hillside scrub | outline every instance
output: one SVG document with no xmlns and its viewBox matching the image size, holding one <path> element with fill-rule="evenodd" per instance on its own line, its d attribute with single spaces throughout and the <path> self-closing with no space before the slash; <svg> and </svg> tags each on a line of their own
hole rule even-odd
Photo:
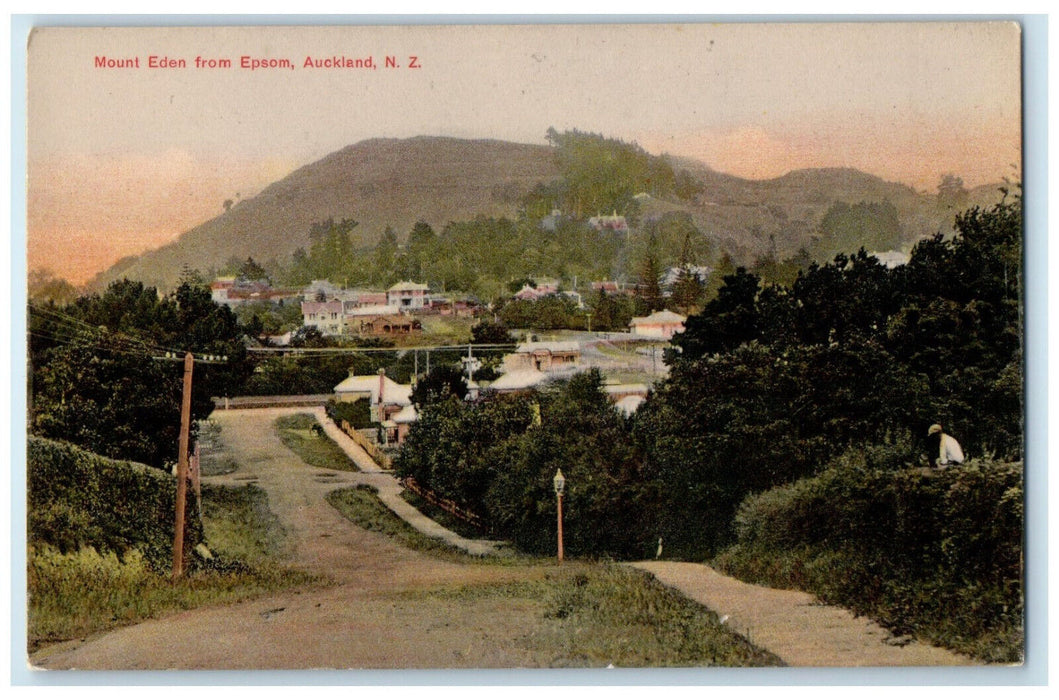
<svg viewBox="0 0 1059 700">
<path fill-rule="evenodd" d="M 946 470 L 874 468 L 863 454 L 849 454 L 821 474 L 748 497 L 735 516 L 736 543 L 714 561 L 722 570 L 749 582 L 808 591 L 824 600 L 877 620 L 897 635 L 910 635 L 960 651 L 987 662 L 1020 662 L 1023 654 L 1023 605 L 1022 582 L 1023 490 L 1022 464 L 977 460 Z"/>
</svg>

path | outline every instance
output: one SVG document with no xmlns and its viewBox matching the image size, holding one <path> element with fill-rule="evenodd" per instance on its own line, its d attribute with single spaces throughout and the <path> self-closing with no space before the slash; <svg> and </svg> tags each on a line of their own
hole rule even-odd
<svg viewBox="0 0 1059 700">
<path fill-rule="evenodd" d="M 526 668 L 552 665 L 554 660 L 524 643 L 544 623 L 539 601 L 443 594 L 470 585 L 526 581 L 549 576 L 554 566 L 496 566 L 452 563 L 401 547 L 382 534 L 365 531 L 345 519 L 324 500 L 331 490 L 359 483 L 382 484 L 387 490 L 397 482 L 385 472 L 337 472 L 308 466 L 279 441 L 273 423 L 291 408 L 220 412 L 214 416 L 240 470 L 211 481 L 235 484 L 255 483 L 268 493 L 269 506 L 287 531 L 288 564 L 329 577 L 336 585 L 277 593 L 242 603 L 195 609 L 80 640 L 41 649 L 31 657 L 35 667 L 55 669 L 189 669 Z M 727 618 L 727 624 L 793 666 L 827 666 L 958 665 L 972 662 L 949 652 L 917 644 L 892 646 L 885 631 L 843 610 L 814 604 L 810 595 L 742 584 L 700 565 L 671 562 L 643 562 L 635 565 Z"/>
<path fill-rule="evenodd" d="M 190 610 L 69 643 L 42 648 L 31 659 L 34 666 L 53 669 L 199 669 L 496 668 L 547 666 L 550 662 L 521 641 L 541 622 L 542 612 L 523 601 L 497 600 L 478 601 L 474 596 L 434 595 L 437 590 L 457 590 L 462 586 L 530 580 L 547 576 L 552 566 L 503 566 L 454 563 L 404 548 L 383 534 L 366 531 L 343 518 L 324 498 L 333 489 L 367 481 L 393 479 L 392 475 L 328 471 L 306 465 L 278 439 L 273 422 L 288 409 L 242 411 L 218 412 L 214 417 L 222 426 L 221 438 L 241 468 L 233 473 L 208 480 L 216 483 L 255 484 L 267 492 L 270 508 L 285 528 L 288 545 L 287 564 L 328 577 L 336 585 L 283 592 L 241 603 Z"/>
<path fill-rule="evenodd" d="M 819 667 L 972 665 L 971 659 L 947 650 L 916 642 L 898 645 L 888 631 L 864 617 L 856 617 L 845 609 L 818 603 L 812 595 L 801 592 L 772 589 L 745 583 L 724 575 L 705 565 L 680 562 L 650 561 L 631 564 L 652 574 L 663 584 L 675 588 L 717 613 L 731 629 L 746 636 L 751 642 L 774 653 L 791 666 Z"/>
<path fill-rule="evenodd" d="M 310 409 L 279 409 L 278 415 L 294 413 L 311 413 L 323 427 L 326 433 L 354 462 L 362 473 L 352 477 L 353 483 L 370 485 L 377 489 L 379 498 L 388 508 L 421 533 L 440 539 L 472 555 L 480 556 L 501 554 L 500 548 L 504 543 L 496 541 L 467 539 L 449 530 L 424 515 L 402 498 L 400 494 L 404 490 L 399 481 L 390 473 L 383 471 L 361 447 L 332 421 L 321 406 Z"/>
</svg>

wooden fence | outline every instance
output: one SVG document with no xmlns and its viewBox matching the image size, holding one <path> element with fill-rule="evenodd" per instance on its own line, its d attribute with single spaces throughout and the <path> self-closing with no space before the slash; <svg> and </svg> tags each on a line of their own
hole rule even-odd
<svg viewBox="0 0 1059 700">
<path fill-rule="evenodd" d="M 461 520 L 474 526 L 483 531 L 489 531 L 488 527 L 480 516 L 459 506 L 456 502 L 438 496 L 432 491 L 418 484 L 412 476 L 401 479 L 401 483 L 405 488 L 414 493 L 433 505 Z"/>
<path fill-rule="evenodd" d="M 383 469 L 388 470 L 392 469 L 392 461 L 390 456 L 388 455 L 375 443 L 358 430 L 352 427 L 348 421 L 342 420 L 339 427 L 355 442 Z"/>
</svg>

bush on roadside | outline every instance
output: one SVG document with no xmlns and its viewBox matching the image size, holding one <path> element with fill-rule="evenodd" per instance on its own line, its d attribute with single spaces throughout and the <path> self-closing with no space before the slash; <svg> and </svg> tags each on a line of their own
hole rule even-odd
<svg viewBox="0 0 1059 700">
<path fill-rule="evenodd" d="M 1020 661 L 1023 647 L 1022 553 L 1023 516 L 1023 464 L 974 461 L 941 472 L 912 469 L 885 470 L 869 466 L 867 458 L 844 457 L 837 466 L 811 477 L 746 498 L 735 518 L 736 543 L 716 560 L 722 569 L 747 581 L 805 590 L 875 619 L 898 634 L 913 634 L 989 661 Z"/>
<path fill-rule="evenodd" d="M 66 443 L 30 436 L 27 444 L 28 538 L 31 545 L 48 545 L 63 553 L 71 553 L 87 547 L 122 558 L 129 551 L 136 550 L 142 555 L 145 565 L 155 570 L 167 570 L 172 561 L 176 495 L 176 480 L 166 472 L 143 465 L 101 457 Z M 193 495 L 189 493 L 185 514 L 186 525 L 184 551 L 190 553 L 204 538 Z"/>
</svg>

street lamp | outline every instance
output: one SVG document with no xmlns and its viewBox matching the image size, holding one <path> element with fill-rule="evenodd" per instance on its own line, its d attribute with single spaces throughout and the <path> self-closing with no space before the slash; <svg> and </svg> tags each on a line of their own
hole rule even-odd
<svg viewBox="0 0 1059 700">
<path fill-rule="evenodd" d="M 558 526 L 557 530 L 558 544 L 558 560 L 561 564 L 564 558 L 563 539 L 563 528 L 562 505 L 563 496 L 566 480 L 560 469 L 558 469 L 553 479 L 553 484 L 557 499 L 557 520 Z"/>
</svg>

